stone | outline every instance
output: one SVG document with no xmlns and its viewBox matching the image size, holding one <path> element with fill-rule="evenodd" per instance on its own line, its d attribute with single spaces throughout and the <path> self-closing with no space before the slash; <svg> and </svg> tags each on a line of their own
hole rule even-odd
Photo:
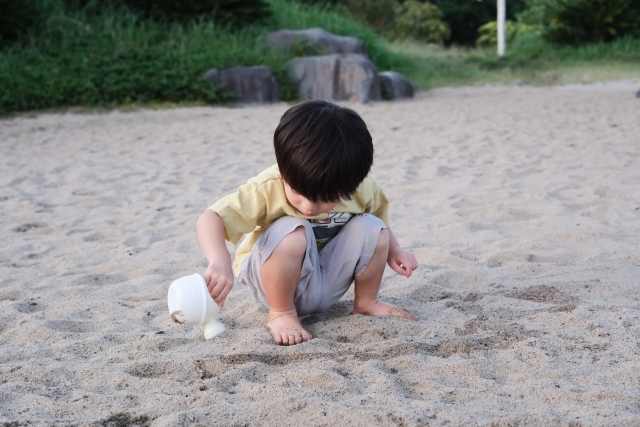
<svg viewBox="0 0 640 427">
<path fill-rule="evenodd" d="M 221 70 L 215 69 L 210 69 L 205 73 L 204 78 L 209 81 L 222 87 L 223 92 L 234 97 L 234 101 L 241 103 L 256 104 L 260 104 L 271 103 L 279 101 L 279 96 L 280 88 L 275 74 L 269 67 L 263 66 L 253 66 L 249 67 L 234 67 Z"/>
<path fill-rule="evenodd" d="M 334 54 L 330 55 L 315 56 L 295 58 L 288 62 L 286 66 L 293 80 L 297 83 L 300 96 L 306 99 L 315 99 L 359 102 L 363 103 L 381 99 L 380 84 L 377 71 L 374 65 L 366 56 L 359 54 Z"/>
<path fill-rule="evenodd" d="M 382 95 L 384 99 L 394 100 L 398 100 L 412 98 L 416 92 L 413 84 L 401 74 L 393 71 L 387 71 L 379 73 Z"/>
<path fill-rule="evenodd" d="M 289 51 L 296 42 L 301 43 L 310 43 L 319 47 L 321 51 L 316 53 L 323 54 L 356 53 L 358 54 L 367 55 L 366 49 L 364 43 L 358 38 L 347 36 L 341 36 L 335 35 L 321 28 L 311 28 L 303 30 L 281 30 L 269 33 L 266 37 L 267 44 L 273 49 L 279 51 Z"/>
</svg>

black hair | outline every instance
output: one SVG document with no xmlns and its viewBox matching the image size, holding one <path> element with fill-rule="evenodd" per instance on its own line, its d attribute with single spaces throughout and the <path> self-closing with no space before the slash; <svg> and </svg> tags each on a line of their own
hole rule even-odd
<svg viewBox="0 0 640 427">
<path fill-rule="evenodd" d="M 276 157 L 280 172 L 285 182 L 296 192 L 313 202 L 336 202 L 343 199 L 348 200 L 368 174 L 372 165 L 374 150 L 371 136 L 362 118 L 354 110 L 325 101 L 316 100 L 304 102 L 287 110 L 282 117 L 274 133 L 274 145 Z"/>
</svg>

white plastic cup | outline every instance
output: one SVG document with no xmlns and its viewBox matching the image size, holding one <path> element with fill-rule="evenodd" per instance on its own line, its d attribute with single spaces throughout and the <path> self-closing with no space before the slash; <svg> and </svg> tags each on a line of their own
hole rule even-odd
<svg viewBox="0 0 640 427">
<path fill-rule="evenodd" d="M 180 324 L 204 324 L 204 333 L 205 339 L 210 339 L 222 333 L 225 329 L 224 325 L 216 320 L 215 317 L 219 312 L 220 308 L 211 297 L 207 288 L 205 280 L 201 275 L 196 273 L 192 275 L 183 277 L 172 282 L 168 291 L 168 306 L 171 317 L 174 322 Z"/>
</svg>

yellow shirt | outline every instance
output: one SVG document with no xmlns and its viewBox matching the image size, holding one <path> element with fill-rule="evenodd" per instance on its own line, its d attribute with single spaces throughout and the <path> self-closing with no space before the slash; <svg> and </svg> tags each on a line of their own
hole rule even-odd
<svg viewBox="0 0 640 427">
<path fill-rule="evenodd" d="M 241 262 L 250 252 L 261 234 L 275 221 L 284 216 L 290 216 L 312 220 L 328 218 L 330 213 L 346 213 L 355 214 L 370 213 L 381 219 L 388 226 L 388 201 L 383 191 L 373 177 L 367 176 L 357 189 L 351 200 L 342 200 L 329 212 L 312 217 L 308 217 L 302 214 L 289 203 L 285 195 L 284 182 L 276 164 L 248 181 L 245 185 L 239 187 L 237 192 L 224 197 L 213 204 L 209 208 L 220 216 L 224 224 L 225 230 L 225 238 L 234 244 L 238 243 L 244 234 L 248 234 L 237 250 L 233 268 L 235 275 L 239 275 Z"/>
</svg>

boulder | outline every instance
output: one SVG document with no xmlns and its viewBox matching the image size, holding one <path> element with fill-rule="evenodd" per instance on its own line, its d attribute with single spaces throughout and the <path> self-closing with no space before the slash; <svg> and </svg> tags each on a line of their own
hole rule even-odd
<svg viewBox="0 0 640 427">
<path fill-rule="evenodd" d="M 354 101 L 363 103 L 381 99 L 380 84 L 377 71 L 373 63 L 365 55 L 355 54 L 333 54 L 331 55 L 315 56 L 295 58 L 287 63 L 287 68 L 291 76 L 298 86 L 300 97 L 307 99 L 317 99 L 341 101 Z"/>
<path fill-rule="evenodd" d="M 296 43 L 310 43 L 319 47 L 322 54 L 355 53 L 366 55 L 367 53 L 364 44 L 361 40 L 354 37 L 344 36 L 337 36 L 321 28 L 311 28 L 303 30 L 282 30 L 269 33 L 266 37 L 266 42 L 272 49 L 280 51 L 288 51 Z"/>
<path fill-rule="evenodd" d="M 380 84 L 383 98 L 391 100 L 398 100 L 412 98 L 415 93 L 415 89 L 412 83 L 401 74 L 393 71 L 387 71 L 379 73 Z"/>
<path fill-rule="evenodd" d="M 280 88 L 275 74 L 269 67 L 263 66 L 252 66 L 250 67 L 235 67 L 221 70 L 215 69 L 210 69 L 205 73 L 204 78 L 220 86 L 225 93 L 235 97 L 235 101 L 242 103 L 249 103 L 260 104 L 276 102 L 279 100 L 279 94 Z"/>
</svg>

